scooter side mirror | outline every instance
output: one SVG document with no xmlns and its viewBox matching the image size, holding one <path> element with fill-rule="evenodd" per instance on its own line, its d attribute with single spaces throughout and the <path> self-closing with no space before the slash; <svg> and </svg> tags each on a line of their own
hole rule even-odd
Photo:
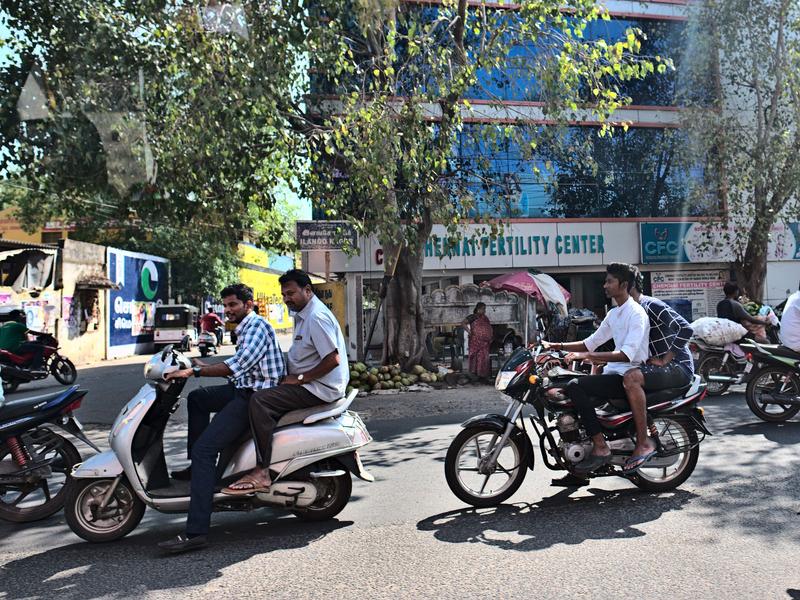
<svg viewBox="0 0 800 600">
<path fill-rule="evenodd" d="M 174 345 L 170 344 L 165 347 L 163 351 L 162 350 L 161 359 L 162 361 L 166 361 L 168 355 L 172 353 L 173 347 L 173 346 Z"/>
</svg>

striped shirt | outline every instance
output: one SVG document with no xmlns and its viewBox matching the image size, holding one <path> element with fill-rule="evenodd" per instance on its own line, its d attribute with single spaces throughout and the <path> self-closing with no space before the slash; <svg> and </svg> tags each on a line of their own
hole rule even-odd
<svg viewBox="0 0 800 600">
<path fill-rule="evenodd" d="M 649 352 L 651 357 L 661 357 L 671 351 L 674 355 L 673 361 L 682 367 L 691 377 L 694 373 L 693 360 L 688 348 L 688 342 L 693 333 L 691 326 L 683 317 L 661 300 L 642 294 L 639 298 L 639 304 L 644 308 L 650 322 L 649 345 Z"/>
<path fill-rule="evenodd" d="M 251 311 L 238 325 L 235 330 L 237 337 L 237 348 L 234 356 L 224 361 L 233 374 L 229 379 L 233 382 L 236 388 L 257 390 L 269 388 L 276 386 L 285 373 L 284 358 L 273 329 L 267 321 Z"/>
</svg>

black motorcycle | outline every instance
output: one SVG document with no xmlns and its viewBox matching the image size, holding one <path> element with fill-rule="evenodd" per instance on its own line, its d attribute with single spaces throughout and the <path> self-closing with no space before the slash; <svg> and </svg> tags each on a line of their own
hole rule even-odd
<svg viewBox="0 0 800 600">
<path fill-rule="evenodd" d="M 34 396 L 8 402 L 0 407 L 0 518 L 12 522 L 30 522 L 48 517 L 62 508 L 69 488 L 75 484 L 70 475 L 74 466 L 81 462 L 81 457 L 74 445 L 62 435 L 53 431 L 52 426 L 68 432 L 94 449 L 99 450 L 83 433 L 80 424 L 72 413 L 78 408 L 87 392 L 74 385 L 66 390 L 48 394 Z"/>
<path fill-rule="evenodd" d="M 575 472 L 575 468 L 592 449 L 592 444 L 571 401 L 565 396 L 563 389 L 570 380 L 586 374 L 559 366 L 564 354 L 555 352 L 520 348 L 509 359 L 498 374 L 494 387 L 511 398 L 505 414 L 483 414 L 467 420 L 447 451 L 445 462 L 445 475 L 451 491 L 461 500 L 476 507 L 497 506 L 515 493 L 522 483 L 528 470 L 534 467 L 534 446 L 522 411 L 531 408 L 530 425 L 545 464 L 549 469 Z M 706 427 L 702 409 L 696 405 L 705 395 L 705 386 L 697 376 L 690 386 L 647 393 L 649 431 L 657 446 L 657 454 L 634 474 L 624 474 L 622 468 L 635 448 L 635 430 L 632 414 L 625 398 L 614 398 L 596 411 L 612 453 L 611 463 L 592 473 L 588 477 L 622 476 L 644 490 L 660 492 L 674 489 L 683 483 L 693 472 L 699 457 L 699 443 L 710 433 Z"/>
<path fill-rule="evenodd" d="M 784 346 L 769 346 L 751 342 L 741 346 L 746 352 L 747 364 L 745 368 L 750 375 L 746 391 L 746 400 L 749 408 L 759 418 L 768 422 L 784 422 L 800 412 L 800 354 Z"/>
</svg>

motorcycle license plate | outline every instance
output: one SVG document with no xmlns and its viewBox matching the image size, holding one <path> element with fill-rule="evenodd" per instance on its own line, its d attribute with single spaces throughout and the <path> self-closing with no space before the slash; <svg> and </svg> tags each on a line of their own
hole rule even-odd
<svg viewBox="0 0 800 600">
<path fill-rule="evenodd" d="M 749 362 L 748 362 L 744 368 L 744 372 L 747 373 L 748 373 L 752 370 L 753 366 L 753 363 Z"/>
<path fill-rule="evenodd" d="M 505 390 L 510 382 L 517 373 L 513 371 L 506 371 L 500 373 L 497 380 L 496 385 L 496 389 L 501 391 Z"/>
</svg>

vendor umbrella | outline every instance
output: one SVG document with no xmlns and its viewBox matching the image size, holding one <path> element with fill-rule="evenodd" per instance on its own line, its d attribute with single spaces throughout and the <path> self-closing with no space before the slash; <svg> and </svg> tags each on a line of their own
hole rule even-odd
<svg viewBox="0 0 800 600">
<path fill-rule="evenodd" d="M 567 303 L 571 297 L 569 292 L 559 284 L 550 276 L 543 273 L 532 273 L 528 271 L 519 271 L 505 274 L 494 278 L 486 282 L 491 289 L 508 291 L 524 295 L 527 299 L 531 297 L 540 302 L 546 307 L 550 301 L 567 315 Z M 525 330 L 526 344 L 528 340 L 527 323 L 527 301 L 526 303 Z"/>
<path fill-rule="evenodd" d="M 571 296 L 569 292 L 548 275 L 541 273 L 534 274 L 527 271 L 518 271 L 496 277 L 486 282 L 494 290 L 505 290 L 535 297 L 539 301 L 545 304 L 549 301 L 555 304 L 563 304 L 564 309 Z"/>
</svg>

